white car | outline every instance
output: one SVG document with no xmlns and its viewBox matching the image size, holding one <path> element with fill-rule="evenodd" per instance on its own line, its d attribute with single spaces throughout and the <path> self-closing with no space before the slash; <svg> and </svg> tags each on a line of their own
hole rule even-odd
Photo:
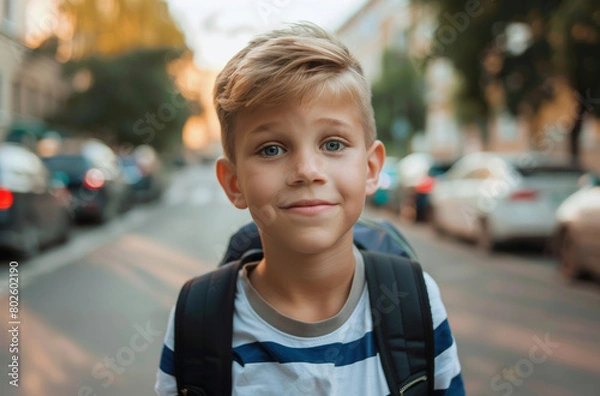
<svg viewBox="0 0 600 396">
<path fill-rule="evenodd" d="M 583 173 L 580 169 L 572 166 L 568 162 L 552 159 L 549 155 L 535 152 L 512 154 L 481 152 L 467 155 L 458 161 L 435 186 L 431 194 L 432 222 L 436 230 L 475 240 L 483 250 L 492 251 L 502 243 L 514 240 L 549 239 L 552 235 L 556 224 L 555 215 L 558 206 L 570 195 L 578 189 L 578 180 Z"/>
<path fill-rule="evenodd" d="M 588 174 L 582 188 L 564 201 L 557 211 L 556 243 L 560 264 L 560 268 L 562 275 L 569 279 L 575 279 L 589 273 L 600 277 L 600 179 L 596 176 Z"/>
</svg>

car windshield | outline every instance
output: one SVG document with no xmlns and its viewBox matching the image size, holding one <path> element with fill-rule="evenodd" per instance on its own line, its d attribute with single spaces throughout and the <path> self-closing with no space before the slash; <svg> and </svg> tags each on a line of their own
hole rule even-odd
<svg viewBox="0 0 600 396">
<path fill-rule="evenodd" d="M 49 169 L 53 172 L 65 172 L 69 177 L 76 176 L 81 176 L 91 167 L 88 161 L 82 156 L 57 156 L 53 157 L 44 158 L 44 162 Z"/>
<path fill-rule="evenodd" d="M 434 177 L 440 176 L 444 174 L 451 168 L 452 164 L 453 163 L 446 163 L 444 164 L 433 164 L 429 170 L 428 173 L 429 176 Z"/>
<path fill-rule="evenodd" d="M 574 166 L 564 165 L 538 165 L 540 166 L 518 167 L 516 169 L 521 175 L 526 177 L 531 176 L 538 176 L 545 175 L 543 176 L 564 175 L 569 175 L 578 176 L 583 174 L 584 172 L 582 169 Z"/>
</svg>

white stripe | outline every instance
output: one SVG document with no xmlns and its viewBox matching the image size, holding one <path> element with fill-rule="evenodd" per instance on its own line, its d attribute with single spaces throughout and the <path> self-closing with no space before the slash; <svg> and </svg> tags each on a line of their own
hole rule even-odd
<svg viewBox="0 0 600 396">
<path fill-rule="evenodd" d="M 457 358 L 457 349 L 456 344 L 454 341 L 451 346 L 435 358 L 435 376 L 434 389 L 439 390 L 448 389 L 453 378 L 460 373 L 461 369 L 459 360 Z"/>
<path fill-rule="evenodd" d="M 175 377 L 165 373 L 161 369 L 157 370 L 155 388 L 156 393 L 161 396 L 177 396 L 177 387 Z"/>
<path fill-rule="evenodd" d="M 174 323 L 175 307 L 172 307 L 172 308 L 169 315 L 167 329 L 165 335 L 164 343 L 170 350 L 174 351 Z"/>
<path fill-rule="evenodd" d="M 374 356 L 347 366 L 336 367 L 332 364 L 293 363 L 279 364 L 268 363 L 248 364 L 242 367 L 238 364 L 233 364 L 233 395 L 238 396 L 272 396 L 284 395 L 288 396 L 321 395 L 326 396 L 337 395 L 341 396 L 356 395 L 388 395 L 389 391 L 380 364 L 379 356 Z"/>
<path fill-rule="evenodd" d="M 443 322 L 447 319 L 447 313 L 443 304 L 441 297 L 440 290 L 437 284 L 433 279 L 428 273 L 424 273 L 424 277 L 429 297 L 432 315 L 433 324 L 434 330 Z"/>
</svg>

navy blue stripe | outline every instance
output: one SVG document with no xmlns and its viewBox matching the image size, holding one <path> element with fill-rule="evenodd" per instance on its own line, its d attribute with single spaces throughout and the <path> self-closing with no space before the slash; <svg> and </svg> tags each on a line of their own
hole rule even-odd
<svg viewBox="0 0 600 396">
<path fill-rule="evenodd" d="M 444 320 L 434 331 L 434 356 L 436 357 L 438 356 L 447 349 L 453 344 L 453 339 L 451 331 L 448 320 Z"/>
<path fill-rule="evenodd" d="M 271 362 L 284 363 L 302 363 L 325 364 L 333 364 L 338 367 L 352 364 L 356 362 L 364 360 L 377 354 L 373 333 L 369 332 L 360 339 L 347 343 L 335 343 L 309 348 L 295 348 L 289 347 L 273 342 L 256 342 L 242 345 L 233 349 L 234 361 L 243 366 L 246 364 Z"/>
<path fill-rule="evenodd" d="M 433 396 L 465 396 L 465 391 L 462 376 L 459 372 L 452 380 L 448 388 L 443 390 L 434 390 Z"/>
<path fill-rule="evenodd" d="M 165 373 L 171 375 L 175 375 L 174 352 L 165 345 L 164 345 L 161 356 L 160 363 L 160 369 Z"/>
</svg>

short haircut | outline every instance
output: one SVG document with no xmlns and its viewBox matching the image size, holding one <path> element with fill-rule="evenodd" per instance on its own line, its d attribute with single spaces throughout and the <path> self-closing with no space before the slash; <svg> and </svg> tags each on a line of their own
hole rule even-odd
<svg viewBox="0 0 600 396">
<path fill-rule="evenodd" d="M 214 90 L 214 103 L 221 127 L 221 135 L 224 153 L 230 160 L 235 161 L 234 128 L 236 114 L 245 109 L 283 104 L 292 100 L 301 102 L 318 98 L 324 91 L 338 95 L 350 95 L 360 114 L 365 134 L 365 140 L 368 146 L 376 139 L 376 131 L 371 96 L 370 84 L 365 78 L 360 64 L 343 43 L 321 28 L 311 22 L 300 22 L 280 30 L 275 30 L 257 37 L 231 59 L 217 77 Z"/>
</svg>

